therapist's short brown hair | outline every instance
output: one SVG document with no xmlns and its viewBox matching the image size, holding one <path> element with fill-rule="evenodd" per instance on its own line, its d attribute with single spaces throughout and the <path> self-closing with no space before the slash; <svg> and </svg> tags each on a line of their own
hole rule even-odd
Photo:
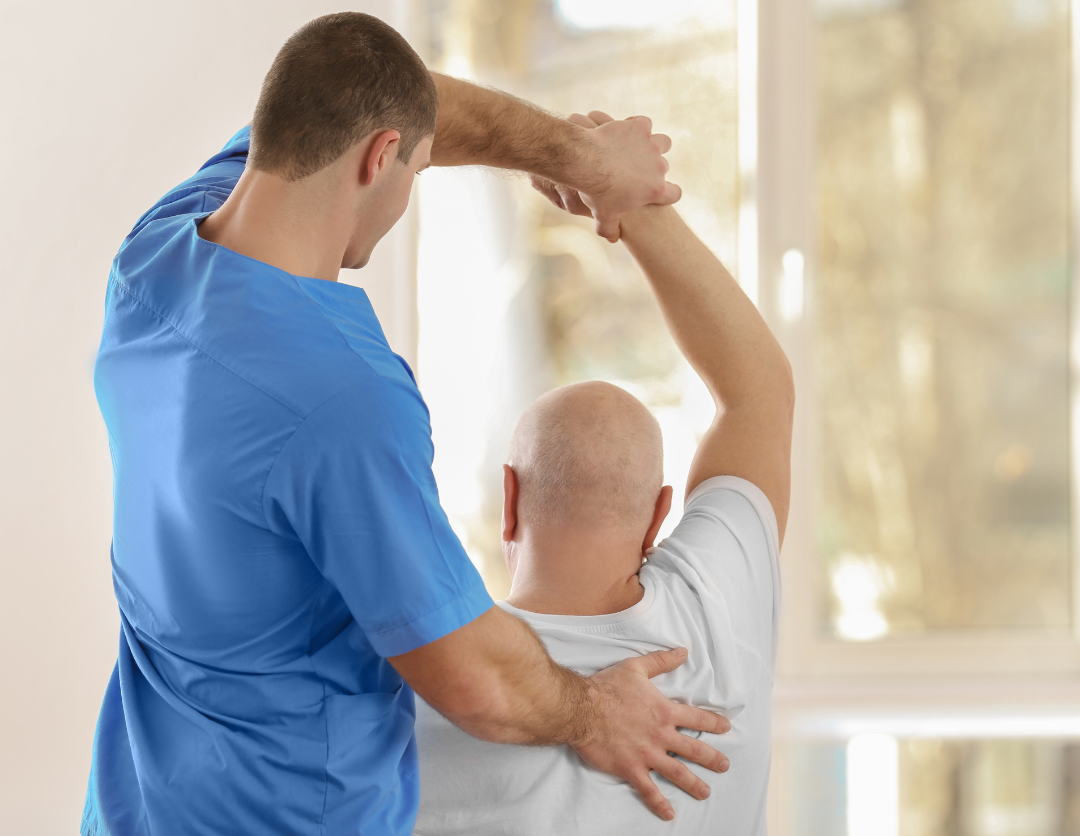
<svg viewBox="0 0 1080 836">
<path fill-rule="evenodd" d="M 420 139 L 434 134 L 439 100 L 433 79 L 418 55 L 398 32 L 375 16 L 354 12 L 343 12 L 320 17 L 299 28 L 280 49 L 264 81 L 252 124 L 249 164 L 259 170 L 275 173 L 289 181 L 300 180 L 331 164 L 372 131 L 391 129 L 401 132 L 397 160 L 407 164 Z"/>
</svg>

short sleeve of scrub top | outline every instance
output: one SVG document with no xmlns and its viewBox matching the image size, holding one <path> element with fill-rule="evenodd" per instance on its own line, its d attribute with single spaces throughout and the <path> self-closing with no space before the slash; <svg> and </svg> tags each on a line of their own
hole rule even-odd
<svg viewBox="0 0 1080 836">
<path fill-rule="evenodd" d="M 415 389 L 392 381 L 384 388 L 350 388 L 318 407 L 290 437 L 271 468 L 264 499 L 268 523 L 277 533 L 298 538 L 323 575 L 336 587 L 379 655 L 387 657 L 405 653 L 441 637 L 491 607 L 491 599 L 468 562 L 440 504 L 431 468 L 433 453 L 426 409 Z"/>
</svg>

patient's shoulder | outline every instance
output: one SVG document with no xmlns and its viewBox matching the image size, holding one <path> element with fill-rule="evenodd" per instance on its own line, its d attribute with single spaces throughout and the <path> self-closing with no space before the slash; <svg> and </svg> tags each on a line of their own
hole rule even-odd
<svg viewBox="0 0 1080 836">
<path fill-rule="evenodd" d="M 676 606 L 686 613 L 698 611 L 713 624 L 711 629 L 728 630 L 742 642 L 751 645 L 771 661 L 774 654 L 780 602 L 780 585 L 776 521 L 767 500 L 754 485 L 736 477 L 719 477 L 705 481 L 689 498 L 683 517 L 671 534 L 650 552 L 648 562 L 642 571 L 643 583 L 647 577 L 664 589 Z"/>
</svg>

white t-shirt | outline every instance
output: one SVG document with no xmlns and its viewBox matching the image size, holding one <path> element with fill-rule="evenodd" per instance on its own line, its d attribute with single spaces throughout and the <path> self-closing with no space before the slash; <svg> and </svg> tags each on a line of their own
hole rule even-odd
<svg viewBox="0 0 1080 836">
<path fill-rule="evenodd" d="M 723 475 L 706 480 L 691 493 L 680 525 L 650 555 L 639 576 L 645 592 L 641 601 L 623 612 L 597 616 L 544 615 L 523 611 L 500 601 L 499 607 L 531 623 L 556 661 L 587 676 L 629 657 L 681 645 L 689 648 L 688 660 L 675 671 L 655 677 L 654 683 L 673 700 L 717 711 L 730 719 L 732 730 L 725 735 L 691 732 L 729 756 L 730 771 L 719 775 L 695 764 L 688 765 L 713 788 L 709 798 L 699 802 L 653 772 L 652 777 L 676 810 L 671 824 L 656 817 L 627 783 L 587 766 L 568 746 L 536 748 L 484 742 L 467 735 L 418 698 L 416 727 L 419 747 L 421 798 L 415 833 L 424 836 L 469 836 L 574 834 L 632 836 L 651 834 L 723 834 L 727 836 L 759 836 L 765 833 L 765 808 L 770 759 L 770 701 L 779 609 L 778 535 L 774 511 L 764 494 L 749 481 Z"/>
</svg>

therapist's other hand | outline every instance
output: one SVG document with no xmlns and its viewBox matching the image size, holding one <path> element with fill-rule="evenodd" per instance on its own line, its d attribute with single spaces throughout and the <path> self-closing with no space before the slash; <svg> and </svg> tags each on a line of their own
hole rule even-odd
<svg viewBox="0 0 1080 836">
<path fill-rule="evenodd" d="M 618 241 L 620 236 L 619 218 L 627 212 L 648 204 L 672 204 L 681 198 L 681 188 L 665 181 L 669 165 L 663 155 L 671 149 L 671 139 L 664 134 L 652 134 L 652 121 L 643 115 L 617 121 L 602 111 L 592 111 L 588 115 L 572 114 L 567 120 L 589 130 L 585 136 L 591 148 L 584 156 L 590 171 L 576 178 L 578 184 L 576 188 L 533 175 L 531 184 L 557 206 L 573 213 L 595 218 L 597 234 L 612 242 Z"/>
<path fill-rule="evenodd" d="M 677 669 L 687 658 L 686 649 L 679 648 L 631 658 L 591 676 L 596 713 L 586 739 L 569 742 L 583 760 L 598 769 L 626 780 L 638 791 L 648 806 L 663 820 L 674 819 L 674 810 L 652 779 L 650 771 L 654 770 L 695 798 L 704 799 L 710 794 L 709 786 L 669 752 L 718 772 L 726 772 L 730 763 L 723 754 L 702 741 L 679 732 L 680 727 L 704 732 L 725 733 L 731 728 L 728 719 L 709 711 L 674 702 L 662 694 L 649 680 L 653 677 Z"/>
</svg>

